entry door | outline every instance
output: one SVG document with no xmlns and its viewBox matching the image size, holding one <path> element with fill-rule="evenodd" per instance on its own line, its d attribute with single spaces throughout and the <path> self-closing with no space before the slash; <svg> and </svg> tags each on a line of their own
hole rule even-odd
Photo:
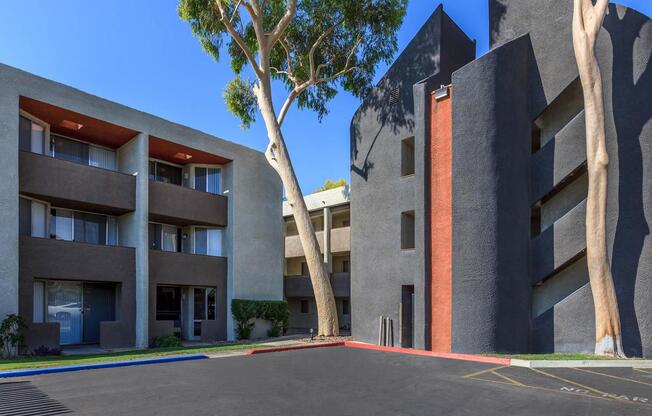
<svg viewBox="0 0 652 416">
<path fill-rule="evenodd" d="M 47 322 L 58 322 L 60 325 L 60 345 L 80 344 L 82 340 L 82 284 L 78 282 L 47 282 Z"/>
<path fill-rule="evenodd" d="M 191 330 L 191 334 L 193 339 L 197 339 L 201 338 L 201 327 L 202 321 L 206 320 L 206 288 L 193 288 L 193 324 Z"/>
<path fill-rule="evenodd" d="M 100 342 L 100 322 L 105 321 L 115 321 L 115 285 L 102 283 L 85 283 L 83 287 L 83 343 L 96 344 Z"/>
<path fill-rule="evenodd" d="M 414 348 L 414 285 L 402 285 L 401 302 L 401 347 L 406 348 Z"/>
</svg>

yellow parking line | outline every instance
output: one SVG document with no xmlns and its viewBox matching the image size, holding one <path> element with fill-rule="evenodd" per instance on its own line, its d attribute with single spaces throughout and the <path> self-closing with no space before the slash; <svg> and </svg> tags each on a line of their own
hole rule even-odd
<svg viewBox="0 0 652 416">
<path fill-rule="evenodd" d="M 489 372 L 497 370 L 504 368 L 506 368 L 506 366 L 498 366 L 498 367 L 487 369 L 476 372 L 463 376 L 463 378 L 469 378 L 473 377 Z"/>
<path fill-rule="evenodd" d="M 584 372 L 598 375 L 616 379 L 625 381 L 629 381 L 635 383 L 650 386 L 652 387 L 652 384 L 624 377 L 616 376 L 602 373 L 585 369 L 579 368 L 572 368 L 575 370 Z"/>
<path fill-rule="evenodd" d="M 514 385 L 523 386 L 527 386 L 522 383 L 507 376 L 499 373 L 496 371 L 492 371 L 491 373 L 508 381 L 514 384 Z"/>
<path fill-rule="evenodd" d="M 565 391 L 543 387 L 527 385 L 522 383 L 514 384 L 514 380 L 512 380 L 508 377 L 498 373 L 495 371 L 506 367 L 507 366 L 486 370 L 482 370 L 479 374 L 490 372 L 506 379 L 510 379 L 510 382 L 477 378 L 472 374 L 462 377 L 470 380 L 493 383 L 520 388 L 524 388 L 562 394 L 568 394 L 581 397 L 605 400 L 610 401 L 616 401 L 628 404 L 640 406 L 648 408 L 652 408 L 652 404 L 638 402 L 634 402 L 618 398 L 617 395 L 606 393 L 601 391 L 561 377 L 546 372 L 538 369 L 530 368 L 530 370 L 540 373 L 545 376 L 578 386 L 588 391 L 591 391 L 599 395 L 593 395 L 584 393 Z"/>
<path fill-rule="evenodd" d="M 562 394 L 567 394 L 586 398 L 606 400 L 609 401 L 613 401 L 613 399 L 611 398 L 586 394 L 582 393 L 573 392 L 557 390 L 543 387 L 533 386 L 522 384 L 515 385 L 511 383 L 501 381 L 493 380 L 489 380 L 473 377 L 467 378 L 470 380 L 493 383 L 510 386 L 513 387 L 524 388 L 543 391 Z M 642 403 L 627 402 L 625 403 L 635 404 L 648 407 L 652 407 L 652 405 L 646 405 Z"/>
<path fill-rule="evenodd" d="M 569 380 L 566 379 L 556 375 L 548 373 L 544 371 L 535 368 L 531 368 L 529 369 L 533 371 L 544 375 L 548 377 L 552 378 L 581 387 L 582 388 L 593 392 L 602 395 L 606 395 L 609 394 L 588 386 Z"/>
</svg>

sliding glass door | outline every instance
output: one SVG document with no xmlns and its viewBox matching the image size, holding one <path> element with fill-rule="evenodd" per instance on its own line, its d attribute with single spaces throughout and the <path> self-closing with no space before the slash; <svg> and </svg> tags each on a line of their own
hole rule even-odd
<svg viewBox="0 0 652 416">
<path fill-rule="evenodd" d="M 76 282 L 52 281 L 47 282 L 47 322 L 58 322 L 60 326 L 60 345 L 80 344 L 82 340 L 82 283 Z"/>
<path fill-rule="evenodd" d="M 221 169 L 217 168 L 199 167 L 195 167 L 195 180 L 194 189 L 220 195 L 221 191 Z"/>
<path fill-rule="evenodd" d="M 192 339 L 200 339 L 202 334 L 201 331 L 202 322 L 206 320 L 216 320 L 216 288 L 196 287 L 192 289 L 193 301 L 192 305 L 193 309 L 192 314 L 193 318 L 192 325 Z"/>
</svg>

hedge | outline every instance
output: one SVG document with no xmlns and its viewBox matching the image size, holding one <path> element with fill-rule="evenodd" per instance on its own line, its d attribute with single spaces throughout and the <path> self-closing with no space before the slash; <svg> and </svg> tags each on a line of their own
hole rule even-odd
<svg viewBox="0 0 652 416">
<path fill-rule="evenodd" d="M 239 339 L 249 339 L 254 328 L 255 324 L 255 319 L 263 319 L 270 322 L 271 327 L 268 331 L 268 336 L 273 337 L 280 336 L 287 328 L 289 316 L 289 310 L 287 301 L 264 301 L 237 299 L 233 299 L 231 305 L 231 311 L 236 323 L 236 331 Z"/>
</svg>

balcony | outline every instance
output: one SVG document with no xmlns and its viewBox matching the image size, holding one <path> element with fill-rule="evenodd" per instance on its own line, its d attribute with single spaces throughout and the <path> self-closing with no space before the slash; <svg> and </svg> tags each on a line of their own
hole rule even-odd
<svg viewBox="0 0 652 416">
<path fill-rule="evenodd" d="M 331 228 L 331 253 L 335 254 L 340 253 L 350 252 L 350 227 Z M 298 235 L 285 236 L 285 258 L 301 257 L 305 255 Z M 321 252 L 323 252 L 324 235 L 324 231 L 319 231 L 314 234 L 316 234 Z"/>
<path fill-rule="evenodd" d="M 19 158 L 19 193 L 49 202 L 57 207 L 94 212 L 112 215 L 119 215 L 135 210 L 135 176 L 100 168 L 84 165 L 29 152 L 21 151 Z"/>
<path fill-rule="evenodd" d="M 310 298 L 314 297 L 311 280 L 309 276 L 285 276 L 284 281 L 284 294 L 286 298 Z M 333 289 L 335 297 L 350 297 L 350 273 L 335 273 L 331 275 L 331 285 Z"/>
<path fill-rule="evenodd" d="M 219 257 L 153 250 L 149 251 L 149 267 L 150 285 L 161 284 L 211 287 L 218 286 L 226 288 L 227 270 L 227 258 L 223 257 Z"/>
<path fill-rule="evenodd" d="M 586 248 L 585 231 L 586 207 L 586 200 L 584 200 L 534 239 L 531 244 L 532 274 L 532 281 L 533 285 L 547 278 L 576 259 Z"/>
<path fill-rule="evenodd" d="M 133 286 L 135 279 L 135 249 L 127 247 L 109 246 L 26 236 L 20 236 L 20 269 L 21 281 L 25 278 L 57 279 L 128 283 L 127 286 Z"/>
<path fill-rule="evenodd" d="M 173 225 L 184 226 L 193 225 L 216 226 L 227 226 L 228 201 L 226 197 L 171 184 L 149 180 L 149 209 L 150 221 L 160 222 Z"/>
</svg>

